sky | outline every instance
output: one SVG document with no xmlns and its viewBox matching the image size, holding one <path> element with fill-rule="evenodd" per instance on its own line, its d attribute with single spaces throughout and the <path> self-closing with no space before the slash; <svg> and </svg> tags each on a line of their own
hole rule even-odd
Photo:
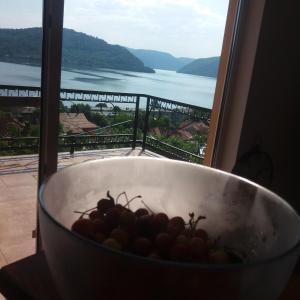
<svg viewBox="0 0 300 300">
<path fill-rule="evenodd" d="M 138 49 L 149 49 L 167 52 L 177 57 L 187 57 L 196 58 L 216 56 L 220 56 L 229 0 L 65 0 L 64 19 L 64 27 L 76 30 L 102 39 L 111 44 L 115 44 Z M 24 28 L 42 26 L 42 0 L 0 0 L 0 28 Z"/>
</svg>

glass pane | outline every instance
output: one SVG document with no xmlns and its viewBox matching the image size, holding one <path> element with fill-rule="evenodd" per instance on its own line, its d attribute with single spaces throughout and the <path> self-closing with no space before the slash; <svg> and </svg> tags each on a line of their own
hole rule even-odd
<svg viewBox="0 0 300 300">
<path fill-rule="evenodd" d="M 198 0 L 151 0 L 147 1 L 133 0 L 95 1 L 65 0 L 61 88 L 64 89 L 61 96 L 60 133 L 59 144 L 66 164 L 95 158 L 119 155 L 139 155 L 164 156 L 170 158 L 202 163 L 205 151 L 220 55 L 229 0 L 202 1 Z"/>
<path fill-rule="evenodd" d="M 36 224 L 37 181 L 38 163 L 38 149 L 40 118 L 39 102 L 41 79 L 42 13 L 42 1 L 33 1 L 13 0 L 0 2 L 0 209 L 1 213 L 0 226 L 0 267 L 32 254 L 35 252 L 35 241 L 32 237 L 32 232 L 35 228 Z"/>
</svg>

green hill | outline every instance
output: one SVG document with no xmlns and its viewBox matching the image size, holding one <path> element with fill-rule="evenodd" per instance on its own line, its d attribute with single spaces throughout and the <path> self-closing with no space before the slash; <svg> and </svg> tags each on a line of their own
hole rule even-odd
<svg viewBox="0 0 300 300">
<path fill-rule="evenodd" d="M 90 36 L 86 34 L 69 29 L 64 29 L 63 40 L 63 47 L 62 66 L 65 68 L 87 68 L 91 69 L 102 68 L 118 69 L 138 72 L 155 73 L 152 69 L 144 66 L 143 62 L 138 59 L 125 48 L 118 45 L 111 45 L 101 39 Z M 34 65 L 41 65 L 42 28 L 27 28 L 25 29 L 0 29 L 0 61 Z"/>
<path fill-rule="evenodd" d="M 172 70 L 175 71 L 179 70 L 181 68 L 194 60 L 193 58 L 181 57 L 178 58 L 166 52 L 157 51 L 155 50 L 136 49 L 126 48 L 144 63 L 144 65 L 154 69 Z"/>
<path fill-rule="evenodd" d="M 203 58 L 197 59 L 178 70 L 177 72 L 180 73 L 190 74 L 203 76 L 210 77 L 217 77 L 218 68 L 219 64 L 220 57 L 210 57 L 208 58 Z"/>
</svg>

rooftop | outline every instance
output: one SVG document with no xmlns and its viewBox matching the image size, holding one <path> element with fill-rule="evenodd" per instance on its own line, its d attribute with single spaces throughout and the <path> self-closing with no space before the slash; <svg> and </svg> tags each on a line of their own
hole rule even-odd
<svg viewBox="0 0 300 300">
<path fill-rule="evenodd" d="M 80 133 L 84 131 L 95 129 L 98 127 L 93 123 L 87 120 L 84 114 L 85 113 L 61 113 L 59 114 L 60 122 L 66 131 L 70 131 L 73 133 Z"/>
</svg>

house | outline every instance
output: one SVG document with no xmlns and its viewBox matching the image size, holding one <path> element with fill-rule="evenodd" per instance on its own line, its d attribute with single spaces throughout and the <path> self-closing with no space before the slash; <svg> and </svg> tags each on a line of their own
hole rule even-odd
<svg viewBox="0 0 300 300">
<path fill-rule="evenodd" d="M 89 132 L 97 128 L 98 128 L 95 124 L 87 120 L 84 114 L 85 113 L 60 113 L 59 117 L 60 123 L 61 124 L 63 125 L 64 131 L 68 132 L 76 133 Z"/>
<path fill-rule="evenodd" d="M 25 129 L 25 124 L 19 121 L 10 114 L 2 114 L 4 115 L 0 115 L 0 137 L 12 137 L 16 135 L 19 132 L 23 131 L 24 127 Z"/>
<path fill-rule="evenodd" d="M 201 121 L 197 122 L 191 121 L 186 121 L 181 124 L 180 128 L 176 131 L 175 135 L 178 135 L 184 139 L 189 140 L 187 139 L 192 139 L 196 134 L 200 134 L 200 135 L 209 133 L 208 132 L 208 128 L 209 128 L 206 124 Z"/>
<path fill-rule="evenodd" d="M 18 120 L 25 123 L 25 122 L 29 122 L 31 124 L 39 124 L 40 120 L 40 110 L 34 107 L 20 107 L 22 108 L 18 108 L 17 111 Z"/>
<path fill-rule="evenodd" d="M 157 136 L 161 136 L 162 134 L 161 129 L 158 127 L 154 127 L 156 128 L 151 128 L 150 130 L 150 134 Z"/>
</svg>

